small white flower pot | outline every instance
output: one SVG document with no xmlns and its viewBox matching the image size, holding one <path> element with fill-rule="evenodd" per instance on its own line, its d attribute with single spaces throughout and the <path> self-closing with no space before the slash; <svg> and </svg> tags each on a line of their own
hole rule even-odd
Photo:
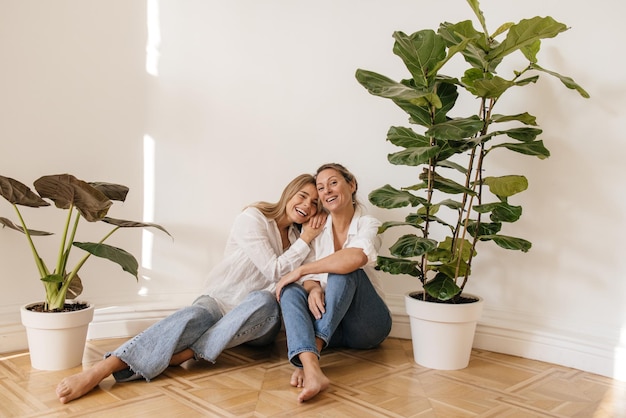
<svg viewBox="0 0 626 418">
<path fill-rule="evenodd" d="M 94 306 L 90 304 L 86 309 L 70 312 L 34 312 L 26 308 L 37 303 L 33 303 L 21 307 L 21 314 L 22 324 L 26 327 L 31 363 L 33 368 L 41 370 L 62 370 L 72 368 L 80 365 L 82 361 L 89 323 L 93 320 Z"/>
</svg>

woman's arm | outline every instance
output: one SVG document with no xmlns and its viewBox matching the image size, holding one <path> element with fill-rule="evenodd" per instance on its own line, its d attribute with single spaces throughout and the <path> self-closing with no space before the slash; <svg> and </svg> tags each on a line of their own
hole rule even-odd
<svg viewBox="0 0 626 418">
<path fill-rule="evenodd" d="M 297 281 L 302 277 L 310 274 L 327 273 L 346 274 L 356 270 L 368 263 L 368 258 L 361 248 L 345 248 L 331 254 L 318 260 L 304 263 L 289 273 L 283 276 L 277 284 L 276 293 L 277 299 L 280 300 L 280 295 L 282 288 L 289 284 Z"/>
<path fill-rule="evenodd" d="M 270 280 L 277 281 L 285 274 L 299 266 L 310 252 L 310 248 L 307 242 L 300 238 L 289 247 L 286 251 L 282 253 L 272 245 L 272 239 L 280 243 L 280 236 L 272 237 L 273 232 L 269 225 L 268 219 L 257 209 L 248 208 L 236 218 L 233 228 L 234 239 L 237 244 L 263 275 Z M 314 234 L 312 230 L 307 237 L 308 240 Z"/>
</svg>

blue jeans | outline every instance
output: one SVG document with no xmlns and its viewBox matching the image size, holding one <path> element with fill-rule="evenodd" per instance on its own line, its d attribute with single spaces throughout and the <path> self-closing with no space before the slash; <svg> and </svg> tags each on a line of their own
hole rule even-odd
<svg viewBox="0 0 626 418">
<path fill-rule="evenodd" d="M 298 367 L 303 367 L 298 357 L 301 352 L 314 352 L 319 358 L 320 354 L 316 346 L 316 336 L 324 341 L 324 347 L 345 347 L 359 349 L 369 349 L 378 346 L 390 333 L 392 322 L 391 314 L 385 303 L 377 293 L 364 271 L 360 269 L 346 275 L 329 274 L 325 294 L 325 312 L 319 320 L 315 319 L 308 307 L 308 293 L 299 283 L 293 283 L 285 287 L 282 291 L 280 299 L 287 339 L 289 362 Z"/>
<path fill-rule="evenodd" d="M 253 345 L 266 345 L 272 343 L 280 330 L 280 308 L 273 293 L 266 291 L 253 291 L 236 307 L 223 316 L 215 299 L 207 295 L 200 296 L 192 305 L 181 309 L 153 325 L 121 346 L 113 352 L 105 354 L 105 358 L 111 355 L 116 356 L 128 365 L 128 369 L 113 373 L 116 381 L 121 382 L 144 378 L 149 381 L 163 372 L 169 365 L 172 355 L 189 348 L 194 352 L 196 359 L 200 358 L 214 363 L 223 350 L 246 343 Z"/>
</svg>

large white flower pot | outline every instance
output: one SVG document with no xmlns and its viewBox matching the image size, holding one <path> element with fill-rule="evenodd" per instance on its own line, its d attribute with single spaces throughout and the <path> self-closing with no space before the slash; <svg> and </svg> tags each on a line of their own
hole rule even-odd
<svg viewBox="0 0 626 418">
<path fill-rule="evenodd" d="M 61 370 L 75 367 L 81 364 L 83 356 L 88 327 L 93 318 L 94 312 L 94 306 L 90 304 L 88 308 L 72 312 L 34 312 L 25 308 L 37 304 L 33 303 L 21 307 L 21 314 L 22 324 L 26 327 L 30 358 L 32 367 L 41 370 Z"/>
<path fill-rule="evenodd" d="M 414 359 L 416 363 L 425 367 L 441 370 L 455 370 L 465 368 L 469 363 L 477 321 L 481 315 L 484 303 L 483 299 L 477 296 L 464 294 L 464 296 L 478 298 L 476 302 L 461 304 L 451 304 L 428 302 L 416 299 L 410 296 L 413 292 L 405 294 L 405 304 L 407 313 L 409 317 L 413 344 Z"/>
</svg>

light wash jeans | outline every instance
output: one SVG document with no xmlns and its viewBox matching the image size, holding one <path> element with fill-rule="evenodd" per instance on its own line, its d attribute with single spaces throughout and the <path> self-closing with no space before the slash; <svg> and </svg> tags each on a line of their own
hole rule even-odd
<svg viewBox="0 0 626 418">
<path fill-rule="evenodd" d="M 192 305 L 181 309 L 153 325 L 112 352 L 106 353 L 105 358 L 114 355 L 126 363 L 130 368 L 112 374 L 118 383 L 143 378 L 149 381 L 163 372 L 168 366 L 173 354 L 189 348 L 195 353 L 195 359 L 200 358 L 214 363 L 223 350 L 246 343 L 259 346 L 272 343 L 281 328 L 280 315 L 280 308 L 273 293 L 266 291 L 253 291 L 241 303 L 223 316 L 215 299 L 207 295 L 200 296 Z"/>
<path fill-rule="evenodd" d="M 391 314 L 385 303 L 377 293 L 364 271 L 360 269 L 346 275 L 329 274 L 325 294 L 325 312 L 319 320 L 315 319 L 308 307 L 308 293 L 299 283 L 293 283 L 282 289 L 280 301 L 287 339 L 289 362 L 298 367 L 303 367 L 297 355 L 304 352 L 311 352 L 320 357 L 314 338 L 319 337 L 324 341 L 324 347 L 345 347 L 359 349 L 369 349 L 378 346 L 390 333 L 392 322 Z"/>
</svg>

